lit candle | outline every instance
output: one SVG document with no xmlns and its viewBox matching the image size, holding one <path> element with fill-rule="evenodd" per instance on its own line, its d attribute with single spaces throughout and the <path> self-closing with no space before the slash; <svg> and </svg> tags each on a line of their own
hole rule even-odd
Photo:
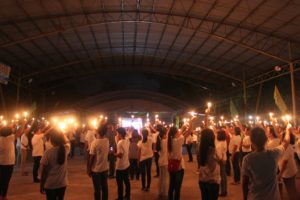
<svg viewBox="0 0 300 200">
<path fill-rule="evenodd" d="M 28 116 L 28 112 L 26 110 L 24 113 L 23 111 L 23 116 L 26 118 Z"/>
<path fill-rule="evenodd" d="M 212 103 L 210 102 L 208 102 L 207 105 L 208 108 L 211 108 L 212 107 Z"/>
</svg>

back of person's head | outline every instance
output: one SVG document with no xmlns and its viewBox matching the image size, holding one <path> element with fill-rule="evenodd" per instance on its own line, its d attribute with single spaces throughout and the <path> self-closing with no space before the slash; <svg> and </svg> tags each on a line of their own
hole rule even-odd
<svg viewBox="0 0 300 200">
<path fill-rule="evenodd" d="M 165 127 L 161 127 L 163 128 L 159 129 L 159 133 L 157 138 L 156 149 L 158 152 L 161 151 L 161 142 L 162 138 L 164 138 L 167 132 L 167 129 Z"/>
<path fill-rule="evenodd" d="M 273 137 L 274 138 L 278 138 L 277 134 L 276 134 L 274 126 L 271 125 L 267 128 L 269 128 L 269 132 Z"/>
<path fill-rule="evenodd" d="M 11 135 L 13 133 L 13 129 L 12 128 L 8 126 L 5 126 L 1 128 L 0 131 L 0 136 L 6 137 L 7 136 Z"/>
<path fill-rule="evenodd" d="M 118 130 L 117 131 L 120 136 L 124 139 L 126 136 L 126 132 L 125 128 L 121 127 L 120 127 L 116 129 Z"/>
<path fill-rule="evenodd" d="M 290 143 L 291 145 L 295 145 L 296 141 L 295 135 L 290 131 L 286 132 L 288 131 L 284 131 L 282 137 L 282 138 L 286 138 L 285 137 L 286 134 L 290 134 Z"/>
<path fill-rule="evenodd" d="M 142 143 L 146 143 L 148 141 L 148 137 L 149 131 L 147 129 L 143 129 L 142 132 Z"/>
<path fill-rule="evenodd" d="M 263 149 L 267 141 L 267 137 L 264 129 L 259 127 L 256 127 L 252 129 L 250 133 L 250 139 L 253 145 L 254 144 L 257 148 L 262 149 Z"/>
<path fill-rule="evenodd" d="M 104 124 L 102 124 L 98 129 L 98 134 L 102 137 L 103 137 L 107 134 L 108 128 L 108 124 L 106 123 Z"/>
<path fill-rule="evenodd" d="M 177 133 L 178 131 L 178 129 L 174 126 L 170 128 L 168 134 L 168 151 L 171 152 L 172 150 L 172 140 Z"/>
<path fill-rule="evenodd" d="M 49 135 L 50 139 L 51 142 L 54 147 L 59 147 L 59 149 L 57 153 L 57 162 L 59 165 L 63 165 L 65 162 L 66 156 L 65 143 L 65 139 L 64 135 L 61 131 L 54 129 L 53 129 L 49 131 Z"/>
<path fill-rule="evenodd" d="M 209 129 L 205 129 L 201 131 L 200 148 L 199 155 L 200 153 L 199 159 L 200 157 L 200 164 L 201 166 L 205 166 L 205 164 L 206 164 L 209 151 L 211 148 L 215 148 L 215 136 L 213 130 Z"/>
<path fill-rule="evenodd" d="M 0 131 L 0 136 L 6 137 L 7 136 L 11 135 L 13 133 L 13 129 L 12 128 L 8 126 L 5 126 L 1 128 Z"/>
<path fill-rule="evenodd" d="M 234 131 L 235 135 L 241 135 L 241 129 L 238 127 L 234 127 Z"/>
<path fill-rule="evenodd" d="M 132 138 L 139 138 L 139 134 L 137 129 L 134 129 L 132 133 Z"/>
<path fill-rule="evenodd" d="M 223 130 L 219 130 L 217 133 L 217 140 L 220 141 L 225 141 L 226 139 L 226 132 Z"/>
</svg>

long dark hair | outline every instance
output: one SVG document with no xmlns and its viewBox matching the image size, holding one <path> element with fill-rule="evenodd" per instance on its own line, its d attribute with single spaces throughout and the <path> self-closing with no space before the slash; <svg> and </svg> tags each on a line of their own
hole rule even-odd
<svg viewBox="0 0 300 200">
<path fill-rule="evenodd" d="M 103 137 L 107 134 L 108 128 L 108 124 L 106 123 L 104 124 L 102 124 L 98 129 L 98 134 L 102 137 Z"/>
<path fill-rule="evenodd" d="M 142 143 L 146 143 L 148 141 L 148 137 L 149 131 L 147 129 L 143 129 L 142 132 Z"/>
<path fill-rule="evenodd" d="M 172 140 L 177 132 L 178 132 L 178 129 L 175 127 L 171 127 L 168 134 L 168 151 L 169 153 L 172 152 L 172 148 L 173 150 L 172 145 Z"/>
<path fill-rule="evenodd" d="M 166 128 L 163 127 L 158 130 L 159 132 L 158 137 L 157 135 L 156 149 L 158 152 L 161 151 L 161 141 L 164 136 L 165 136 L 167 131 Z"/>
<path fill-rule="evenodd" d="M 201 138 L 200 143 L 199 156 L 200 160 L 199 164 L 202 166 L 206 166 L 204 165 L 206 164 L 209 151 L 211 148 L 215 148 L 215 137 L 214 132 L 210 129 L 204 129 L 201 133 Z"/>
<path fill-rule="evenodd" d="M 269 128 L 269 132 L 274 138 L 278 138 L 277 134 L 276 134 L 274 126 L 270 125 Z"/>
<path fill-rule="evenodd" d="M 49 131 L 50 140 L 53 146 L 59 147 L 57 154 L 57 162 L 59 165 L 63 165 L 65 162 L 66 157 L 65 140 L 63 133 L 57 130 L 53 129 Z"/>
</svg>

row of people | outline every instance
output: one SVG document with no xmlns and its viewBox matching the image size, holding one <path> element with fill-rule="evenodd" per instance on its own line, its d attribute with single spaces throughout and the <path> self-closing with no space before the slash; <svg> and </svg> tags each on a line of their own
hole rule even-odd
<svg viewBox="0 0 300 200">
<path fill-rule="evenodd" d="M 296 194 L 294 185 L 295 181 L 295 164 L 293 158 L 294 133 L 290 127 L 286 130 L 277 134 L 274 127 L 248 129 L 236 127 L 231 129 L 225 128 L 217 130 L 203 129 L 200 135 L 200 146 L 198 154 L 199 168 L 199 186 L 201 190 L 203 199 L 217 199 L 221 182 L 221 194 L 226 194 L 226 161 L 229 160 L 227 147 L 231 155 L 234 171 L 239 167 L 242 167 L 242 176 L 245 199 L 256 199 L 255 196 L 266 195 L 273 195 L 274 199 L 278 199 L 276 172 L 274 177 L 274 163 L 280 166 L 280 172 L 277 177 L 282 178 L 290 194 Z M 110 140 L 107 135 L 111 130 L 110 125 L 106 124 L 99 127 L 95 137 L 95 132 L 91 133 L 91 138 L 88 149 L 88 173 L 92 178 L 95 194 L 95 199 L 99 199 L 102 192 L 102 199 L 108 199 L 107 181 L 109 166 L 109 154 L 113 154 L 116 159 L 116 179 L 118 187 L 118 199 L 124 199 L 130 199 L 130 187 L 129 174 L 134 165 L 141 170 L 143 191 L 149 191 L 151 184 L 151 166 L 154 153 L 153 144 L 154 137 L 151 130 L 143 129 L 141 141 L 135 130 L 128 138 L 128 132 L 123 128 L 116 129 L 117 136 L 114 140 L 116 145 L 112 150 Z M 37 177 L 37 168 L 41 163 L 41 192 L 46 193 L 48 199 L 63 198 L 67 183 L 67 155 L 70 151 L 72 145 L 65 135 L 54 129 L 38 129 L 31 140 L 33 147 L 37 147 L 34 158 L 33 177 Z M 185 166 L 182 153 L 182 147 L 186 138 L 191 134 L 192 125 L 179 129 L 175 127 L 167 128 L 161 127 L 157 128 L 156 146 L 155 150 L 159 155 L 158 163 L 160 171 L 159 184 L 159 195 L 171 199 L 180 199 L 180 192 Z M 0 129 L 0 167 L 1 173 L 0 198 L 6 199 L 8 185 L 14 164 L 14 149 L 15 139 L 29 133 L 29 128 L 24 128 L 17 131 L 9 127 L 5 127 Z M 38 154 L 38 148 L 43 149 L 40 142 L 45 134 L 48 138 L 48 148 L 42 155 Z M 137 157 L 128 155 L 132 149 L 138 150 Z M 265 173 L 269 176 L 267 182 L 262 180 Z M 276 143 L 278 135 L 282 138 L 281 142 Z M 137 138 L 136 148 L 133 142 L 134 138 Z M 254 160 L 267 159 L 260 163 Z M 125 198 L 123 194 L 123 183 L 125 187 Z M 135 165 L 131 159 L 136 159 Z M 266 189 L 266 185 L 273 188 Z M 240 176 L 236 174 L 235 179 Z M 33 180 L 39 182 L 38 178 Z M 239 168 L 235 173 L 239 173 Z M 53 170 L 50 174 L 48 170 Z M 263 181 L 265 185 L 260 185 Z M 292 195 L 291 199 L 297 195 Z M 244 157 L 243 159 L 234 159 Z"/>
</svg>

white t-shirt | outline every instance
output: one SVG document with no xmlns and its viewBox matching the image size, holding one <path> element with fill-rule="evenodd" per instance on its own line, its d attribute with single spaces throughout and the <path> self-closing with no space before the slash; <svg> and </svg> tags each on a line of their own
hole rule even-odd
<svg viewBox="0 0 300 200">
<path fill-rule="evenodd" d="M 47 140 L 45 143 L 45 149 L 46 151 L 52 148 L 53 146 L 50 140 Z"/>
<path fill-rule="evenodd" d="M 186 144 L 190 144 L 193 143 L 193 136 L 189 134 L 186 138 Z"/>
<path fill-rule="evenodd" d="M 128 168 L 130 166 L 128 154 L 129 152 L 129 147 L 130 143 L 128 139 L 123 139 L 119 141 L 118 140 L 117 147 L 117 154 L 121 153 L 123 155 L 122 158 L 117 158 L 116 165 L 116 169 L 119 170 L 124 170 Z"/>
<path fill-rule="evenodd" d="M 24 150 L 28 149 L 28 143 L 29 145 L 28 136 L 25 134 L 24 133 L 21 137 L 21 149 L 25 149 Z"/>
<path fill-rule="evenodd" d="M 80 143 L 85 143 L 86 132 L 84 131 L 83 130 L 80 134 Z"/>
<path fill-rule="evenodd" d="M 97 139 L 93 141 L 90 147 L 90 155 L 94 155 L 95 156 L 95 160 L 92 167 L 92 172 L 96 172 L 97 173 L 107 171 L 109 167 L 108 159 L 109 147 L 109 140 L 106 138 L 102 138 L 104 139 Z"/>
<path fill-rule="evenodd" d="M 274 149 L 280 145 L 280 139 L 278 138 L 273 138 L 275 139 L 268 140 L 267 144 L 266 145 L 266 149 L 270 150 Z"/>
<path fill-rule="evenodd" d="M 34 134 L 33 138 L 32 139 L 32 148 L 33 146 L 32 152 L 32 156 L 35 157 L 39 156 L 43 156 L 44 152 L 44 139 L 43 141 L 44 134 Z"/>
<path fill-rule="evenodd" d="M 152 143 L 153 145 L 151 137 L 148 137 L 147 142 L 144 143 L 141 141 L 138 142 L 138 146 L 140 149 L 141 153 L 140 157 L 140 161 L 142 161 L 153 157 Z"/>
<path fill-rule="evenodd" d="M 229 153 L 232 154 L 233 152 L 234 146 L 237 146 L 236 152 L 239 152 L 240 151 L 241 137 L 240 135 L 233 135 L 230 140 L 229 147 Z"/>
<path fill-rule="evenodd" d="M 96 138 L 95 134 L 97 133 L 93 130 L 88 130 L 86 135 L 85 137 L 85 141 L 86 141 L 88 146 L 87 147 L 88 152 L 89 151 L 91 144 Z"/>
<path fill-rule="evenodd" d="M 6 137 L 0 136 L 0 165 L 14 165 L 15 163 L 15 148 L 14 144 L 15 140 L 15 135 L 12 134 Z"/>
<path fill-rule="evenodd" d="M 161 139 L 161 149 L 159 153 L 160 157 L 159 155 L 159 162 L 158 160 L 159 166 L 167 166 L 168 164 L 168 154 L 167 139 Z"/>
<path fill-rule="evenodd" d="M 184 169 L 185 167 L 184 158 L 183 160 L 182 151 L 182 147 L 184 144 L 184 136 L 180 135 L 182 136 L 177 137 L 179 138 L 174 138 L 172 141 L 172 151 L 173 152 L 169 153 L 169 158 L 172 159 L 181 160 L 181 168 Z"/>
<path fill-rule="evenodd" d="M 40 162 L 42 165 L 47 166 L 48 171 L 48 175 L 45 184 L 45 188 L 48 189 L 55 189 L 59 188 L 66 187 L 68 183 L 67 170 L 67 156 L 70 151 L 70 145 L 68 144 L 66 145 L 65 146 L 66 152 L 65 161 L 63 165 L 59 165 L 57 162 L 57 158 L 59 147 L 54 147 L 46 151 L 45 152 Z"/>
<path fill-rule="evenodd" d="M 157 143 L 157 139 L 159 134 L 159 132 L 156 132 L 152 134 L 152 141 L 155 145 Z M 149 137 L 148 136 L 148 138 L 149 138 Z"/>
<path fill-rule="evenodd" d="M 226 161 L 227 159 L 227 144 L 226 140 L 224 141 L 216 141 L 216 152 L 218 156 L 222 161 Z"/>
<path fill-rule="evenodd" d="M 249 187 L 248 200 L 266 199 L 275 200 L 281 200 L 280 196 L 277 179 L 277 165 L 278 161 L 284 152 L 284 148 L 282 145 L 272 150 L 266 150 L 262 152 L 253 152 L 244 157 L 242 168 L 242 175 L 248 176 L 250 180 L 249 181 Z"/>
<path fill-rule="evenodd" d="M 281 171 L 282 163 L 285 159 L 287 162 L 286 168 L 282 175 L 283 178 L 290 178 L 296 175 L 298 170 L 297 169 L 296 160 L 295 162 L 294 154 L 295 152 L 292 146 L 293 145 L 289 145 L 285 152 L 284 153 L 282 158 L 281 158 L 279 163 L 280 169 Z"/>
<path fill-rule="evenodd" d="M 209 149 L 209 150 L 206 163 L 205 166 L 201 166 L 200 164 L 199 171 L 199 181 L 204 182 L 206 182 L 220 184 L 221 179 L 220 172 L 220 166 L 218 162 L 219 160 L 217 153 L 215 149 Z"/>
<path fill-rule="evenodd" d="M 246 135 L 248 136 L 245 136 L 243 139 L 243 143 L 242 141 L 243 145 L 250 145 L 250 147 L 248 148 L 246 148 L 242 146 L 242 152 L 251 152 L 252 151 L 251 148 L 251 143 L 250 136 Z"/>
</svg>

